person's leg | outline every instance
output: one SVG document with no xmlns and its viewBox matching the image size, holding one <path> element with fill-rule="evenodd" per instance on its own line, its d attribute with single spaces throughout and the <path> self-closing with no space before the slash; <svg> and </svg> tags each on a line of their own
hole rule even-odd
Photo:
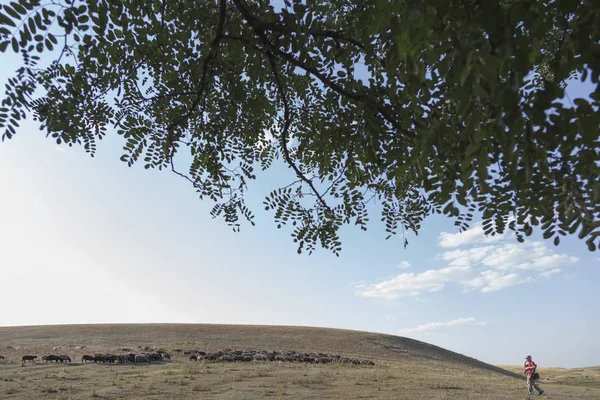
<svg viewBox="0 0 600 400">
<path fill-rule="evenodd" d="M 543 390 L 538 386 L 536 382 L 538 381 L 536 380 L 532 380 L 532 384 L 535 389 L 536 389 L 539 394 L 543 393 Z"/>
<path fill-rule="evenodd" d="M 531 374 L 528 374 L 527 377 L 527 384 L 528 394 L 533 394 L 533 381 L 531 377 Z"/>
</svg>

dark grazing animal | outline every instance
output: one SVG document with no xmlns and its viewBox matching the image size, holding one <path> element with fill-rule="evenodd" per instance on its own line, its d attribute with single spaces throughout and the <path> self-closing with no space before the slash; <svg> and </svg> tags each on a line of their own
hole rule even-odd
<svg viewBox="0 0 600 400">
<path fill-rule="evenodd" d="M 46 358 L 46 362 L 56 362 L 54 363 L 62 362 L 62 360 L 59 356 L 53 355 L 48 355 Z"/>
<path fill-rule="evenodd" d="M 70 357 L 67 355 L 60 355 L 58 356 L 61 360 L 61 362 L 70 362 L 72 361 Z"/>
<path fill-rule="evenodd" d="M 22 357 L 22 362 L 30 361 L 34 361 L 37 357 L 38 356 L 30 355 L 26 355 Z"/>
<path fill-rule="evenodd" d="M 135 363 L 148 363 L 151 361 L 147 354 L 139 354 L 135 356 Z"/>
<path fill-rule="evenodd" d="M 107 354 L 104 356 L 106 361 L 111 363 L 115 363 L 116 362 L 118 358 L 117 355 L 109 354 Z"/>
<path fill-rule="evenodd" d="M 81 359 L 82 362 L 94 362 L 94 357 L 90 355 L 83 355 Z"/>
<path fill-rule="evenodd" d="M 93 362 L 98 363 L 112 363 L 116 362 L 118 358 L 116 355 L 110 354 L 105 354 L 95 353 L 93 358 Z"/>
<path fill-rule="evenodd" d="M 5 357 L 0 355 L 0 360 L 5 360 Z"/>
<path fill-rule="evenodd" d="M 130 361 L 130 357 L 129 354 L 121 354 L 116 357 L 118 357 L 117 361 L 120 363 L 128 363 L 133 361 Z"/>
</svg>

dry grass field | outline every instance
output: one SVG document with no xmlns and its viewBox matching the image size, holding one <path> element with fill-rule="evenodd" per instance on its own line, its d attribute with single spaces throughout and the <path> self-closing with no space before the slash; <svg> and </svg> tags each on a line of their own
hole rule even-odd
<svg viewBox="0 0 600 400">
<path fill-rule="evenodd" d="M 600 367 L 578 368 L 571 369 L 561 368 L 548 368 L 540 367 L 536 369 L 540 376 L 540 382 L 544 384 L 548 383 L 564 385 L 572 385 L 599 390 L 600 388 Z M 504 369 L 519 373 L 523 372 L 521 366 L 500 366 Z"/>
<path fill-rule="evenodd" d="M 90 325 L 19 327 L 0 328 L 0 355 L 7 358 L 0 361 L 0 399 L 322 399 L 527 399 L 521 368 L 509 367 L 502 369 L 419 341 L 388 335 L 343 330 L 297 327 L 165 324 L 158 325 Z M 161 347 L 169 351 L 173 349 L 195 349 L 208 352 L 226 348 L 331 353 L 375 361 L 375 367 L 336 363 L 312 364 L 281 362 L 194 362 L 182 354 L 176 354 L 173 360 L 143 365 L 121 364 L 81 364 L 81 355 L 98 352 L 118 354 L 117 347 L 131 347 L 137 350 L 137 346 Z M 545 397 L 553 399 L 600 399 L 600 368 L 591 368 L 583 370 L 542 369 Z M 68 354 L 74 362 L 64 364 L 20 363 L 24 354 L 40 355 L 48 353 Z M 82 350 L 66 349 L 67 346 L 87 346 Z"/>
</svg>

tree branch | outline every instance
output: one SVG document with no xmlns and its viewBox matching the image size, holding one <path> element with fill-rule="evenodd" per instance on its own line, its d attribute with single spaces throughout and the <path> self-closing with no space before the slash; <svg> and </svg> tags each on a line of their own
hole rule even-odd
<svg viewBox="0 0 600 400">
<path fill-rule="evenodd" d="M 287 148 L 287 137 L 291 121 L 287 96 L 286 92 L 278 72 L 276 64 L 272 54 L 268 52 L 266 52 L 275 79 L 278 90 L 281 96 L 284 107 L 284 125 L 280 139 L 280 143 L 285 161 L 290 165 L 295 172 L 298 178 L 307 183 L 310 188 L 318 199 L 320 203 L 330 215 L 332 217 L 335 215 L 333 211 L 324 200 L 322 196 L 317 190 L 311 180 L 310 180 L 301 172 L 292 159 Z"/>
<path fill-rule="evenodd" d="M 202 74 L 200 82 L 200 87 L 196 94 L 197 94 L 186 114 L 185 114 L 175 121 L 174 121 L 168 126 L 167 131 L 169 135 L 174 128 L 188 120 L 190 116 L 194 113 L 202 98 L 206 88 L 209 72 L 209 66 L 213 64 L 217 57 L 220 43 L 224 36 L 224 29 L 226 14 L 226 0 L 220 0 L 220 5 L 219 20 L 217 25 L 215 38 L 213 40 L 209 51 L 204 60 Z"/>
<path fill-rule="evenodd" d="M 199 184 L 188 176 L 187 175 L 177 171 L 174 166 L 174 163 L 173 158 L 171 155 L 170 160 L 171 171 L 177 175 L 187 180 L 192 183 L 193 186 L 198 189 L 202 188 L 202 185 Z"/>
<path fill-rule="evenodd" d="M 297 59 L 292 55 L 273 45 L 266 37 L 264 31 L 268 28 L 270 24 L 258 19 L 251 11 L 245 0 L 234 0 L 238 9 L 246 21 L 263 39 L 272 52 L 276 54 L 300 68 L 311 74 L 317 78 L 326 86 L 337 93 L 362 103 L 369 103 L 375 105 L 378 111 L 395 129 L 404 134 L 408 134 L 383 106 L 379 104 L 368 96 L 364 94 L 355 93 L 347 90 L 334 82 L 328 77 L 321 73 L 318 69 L 307 64 L 302 61 Z M 316 31 L 325 35 L 324 31 Z"/>
<path fill-rule="evenodd" d="M 331 184 L 325 191 L 324 194 L 325 196 L 344 176 L 344 175 L 348 168 L 351 160 L 351 155 L 353 152 L 353 146 L 351 146 L 347 153 L 347 159 L 342 170 L 339 175 Z"/>
<path fill-rule="evenodd" d="M 298 179 L 294 181 L 287 185 L 280 188 L 281 189 L 283 190 L 295 185 L 296 184 L 301 182 L 302 180 L 303 179 Z"/>
<path fill-rule="evenodd" d="M 272 22 L 268 22 L 258 19 L 252 12 L 249 6 L 245 0 L 235 0 L 236 5 L 249 24 L 263 31 L 269 30 L 278 33 L 293 33 L 297 31 L 283 24 L 279 24 Z M 322 29 L 311 29 L 309 28 L 305 30 L 309 35 L 317 37 L 322 37 L 337 40 L 345 41 L 354 45 L 365 52 L 368 52 L 365 45 L 363 45 L 360 41 L 348 36 L 342 31 L 338 31 Z M 249 20 L 253 22 L 251 24 Z"/>
</svg>

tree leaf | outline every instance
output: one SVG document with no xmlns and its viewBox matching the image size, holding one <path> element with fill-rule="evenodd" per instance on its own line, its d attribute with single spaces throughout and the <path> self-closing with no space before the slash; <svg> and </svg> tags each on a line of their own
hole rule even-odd
<svg viewBox="0 0 600 400">
<path fill-rule="evenodd" d="M 341 228 L 350 223 L 366 230 L 370 212 L 380 212 L 387 236 L 410 230 L 417 235 L 423 221 L 438 212 L 454 218 L 459 231 L 481 213 L 484 233 L 495 236 L 509 227 L 521 242 L 537 231 L 559 245 L 561 236 L 576 235 L 591 248 L 596 246 L 600 210 L 597 155 L 600 97 L 596 90 L 600 60 L 590 51 L 600 39 L 593 8 L 560 2 L 548 6 L 538 2 L 503 1 L 501 8 L 481 1 L 477 6 L 378 1 L 372 2 L 288 1 L 288 7 L 274 8 L 263 2 L 228 3 L 223 13 L 220 2 L 185 1 L 161 11 L 159 1 L 80 2 L 64 8 L 24 0 L 2 6 L 0 16 L 0 50 L 20 52 L 22 63 L 13 76 L 3 76 L 6 89 L 0 102 L 7 111 L 0 114 L 4 140 L 12 138 L 20 121 L 33 115 L 49 138 L 71 146 L 79 145 L 93 157 L 99 141 L 113 130 L 125 138 L 123 161 L 132 166 L 141 160 L 145 169 L 172 170 L 192 186 L 200 198 L 221 205 L 210 212 L 238 232 L 241 218 L 254 225 L 252 210 L 244 203 L 246 191 L 263 187 L 253 183 L 255 163 L 266 169 L 282 163 L 290 169 L 292 180 L 272 189 L 264 204 L 279 229 L 289 228 L 299 251 L 310 254 L 320 246 L 338 255 L 342 248 Z M 593 89 L 570 102 L 564 100 L 566 83 L 585 83 Z M 36 53 L 54 49 L 63 37 L 73 51 L 57 52 L 41 64 Z"/>
</svg>

